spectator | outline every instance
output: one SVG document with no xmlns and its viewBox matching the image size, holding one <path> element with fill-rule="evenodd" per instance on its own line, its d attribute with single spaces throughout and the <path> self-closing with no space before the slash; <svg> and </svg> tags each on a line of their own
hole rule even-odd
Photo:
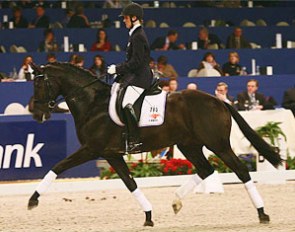
<svg viewBox="0 0 295 232">
<path fill-rule="evenodd" d="M 84 57 L 80 55 L 77 55 L 74 60 L 74 64 L 79 67 L 83 68 L 84 66 Z"/>
<path fill-rule="evenodd" d="M 28 0 L 23 0 L 21 1 L 15 1 L 16 6 L 22 8 L 20 9 L 24 9 L 33 8 L 34 7 L 34 3 L 32 1 Z"/>
<path fill-rule="evenodd" d="M 111 44 L 108 40 L 108 38 L 105 30 L 103 29 L 99 29 L 97 32 L 96 37 L 96 42 L 92 45 L 91 50 L 92 51 L 110 51 L 111 49 Z"/>
<path fill-rule="evenodd" d="M 203 59 L 199 65 L 198 69 L 198 73 L 203 69 L 214 69 L 220 73 L 220 75 L 222 75 L 222 71 L 219 64 L 217 63 L 215 59 L 215 55 L 213 53 L 209 52 L 208 52 L 204 55 Z"/>
<path fill-rule="evenodd" d="M 28 26 L 31 28 L 49 28 L 49 25 L 50 21 L 48 16 L 46 16 L 45 12 L 45 8 L 42 6 L 37 6 L 36 9 L 36 18 L 32 21 L 31 25 Z"/>
<path fill-rule="evenodd" d="M 209 33 L 208 29 L 204 27 L 201 27 L 200 31 L 199 29 L 198 40 L 198 47 L 201 49 L 212 49 L 213 46 L 217 46 L 218 50 L 219 49 L 223 46 L 221 46 L 221 42 L 217 35 Z"/>
<path fill-rule="evenodd" d="M 75 14 L 71 17 L 69 23 L 68 22 L 67 27 L 72 28 L 86 28 L 90 26 L 87 16 L 84 13 L 84 9 L 83 5 L 78 5 L 76 8 Z"/>
<path fill-rule="evenodd" d="M 295 117 L 295 87 L 288 89 L 284 92 L 282 106 L 287 109 L 290 109 Z"/>
<path fill-rule="evenodd" d="M 219 82 L 216 87 L 215 93 L 216 97 L 220 99 L 220 100 L 232 105 L 234 105 L 234 97 L 228 95 L 228 85 L 224 82 Z"/>
<path fill-rule="evenodd" d="M 150 57 L 149 65 L 151 70 L 154 71 L 155 67 L 156 69 L 156 64 L 154 58 Z"/>
<path fill-rule="evenodd" d="M 41 52 L 54 52 L 58 51 L 58 46 L 56 42 L 54 34 L 52 30 L 53 29 L 46 29 L 44 32 L 44 39 L 39 45 L 38 51 Z"/>
<path fill-rule="evenodd" d="M 228 60 L 229 58 L 228 62 L 223 65 L 222 70 L 225 76 L 233 76 L 242 75 L 242 68 L 238 61 L 240 61 L 239 56 L 237 52 L 230 52 L 229 55 Z"/>
<path fill-rule="evenodd" d="M 47 58 L 47 63 L 49 64 L 57 62 L 56 55 L 53 53 L 48 53 Z"/>
<path fill-rule="evenodd" d="M 234 30 L 234 31 L 229 37 L 228 35 L 227 41 L 226 48 L 233 49 L 250 48 L 252 48 L 251 47 L 250 43 L 246 40 L 242 34 L 242 29 L 240 27 L 236 27 Z"/>
<path fill-rule="evenodd" d="M 71 54 L 69 58 L 69 63 L 71 64 L 75 64 L 76 63 L 76 59 L 78 55 L 76 54 Z"/>
<path fill-rule="evenodd" d="M 178 83 L 176 79 L 175 78 L 171 78 L 169 81 L 169 93 L 171 93 L 176 92 L 178 87 Z"/>
<path fill-rule="evenodd" d="M 89 69 L 97 78 L 101 80 L 106 81 L 106 67 L 104 59 L 101 55 L 97 55 L 94 57 L 93 64 Z"/>
<path fill-rule="evenodd" d="M 168 59 L 167 57 L 162 55 L 158 57 L 157 62 L 158 74 L 159 72 L 160 77 L 177 78 L 178 76 L 178 75 L 174 68 L 171 64 L 168 64 Z"/>
<path fill-rule="evenodd" d="M 28 81 L 33 80 L 34 77 L 33 70 L 30 65 L 33 61 L 33 60 L 32 56 L 26 56 L 23 61 L 22 67 L 21 67 L 19 71 L 18 78 L 20 80 L 26 80 Z"/>
<path fill-rule="evenodd" d="M 131 2 L 128 0 L 105 0 L 103 7 L 104 8 L 123 8 L 129 3 Z"/>
<path fill-rule="evenodd" d="M 238 102 L 238 110 L 261 110 L 265 109 L 266 101 L 265 96 L 262 94 L 257 92 L 259 84 L 258 85 L 258 81 L 254 79 L 250 79 L 247 83 L 247 90 L 243 92 L 238 94 L 237 98 Z"/>
<path fill-rule="evenodd" d="M 8 77 L 6 74 L 0 72 L 0 82 L 13 82 L 14 81 L 13 78 Z"/>
<path fill-rule="evenodd" d="M 177 45 L 176 42 L 178 38 L 178 32 L 174 30 L 169 30 L 166 37 L 160 37 L 156 38 L 154 42 L 153 42 L 151 46 L 151 50 L 173 50 L 184 49 L 185 47 L 183 44 Z"/>
<path fill-rule="evenodd" d="M 22 14 L 22 9 L 19 7 L 14 7 L 12 11 L 13 13 L 13 17 L 9 20 L 13 22 L 14 28 L 27 28 L 28 26 L 28 22 L 24 16 Z"/>
<path fill-rule="evenodd" d="M 197 84 L 193 83 L 189 83 L 187 86 L 187 89 L 190 90 L 197 90 L 198 89 Z"/>
<path fill-rule="evenodd" d="M 71 8 L 67 8 L 64 12 L 65 12 L 65 15 L 61 22 L 64 28 L 67 27 L 68 24 L 71 18 L 74 14 L 74 12 Z"/>
<path fill-rule="evenodd" d="M 170 90 L 169 85 L 169 81 L 165 80 L 161 80 L 159 84 L 159 87 L 164 91 L 169 92 L 169 88 Z"/>
</svg>

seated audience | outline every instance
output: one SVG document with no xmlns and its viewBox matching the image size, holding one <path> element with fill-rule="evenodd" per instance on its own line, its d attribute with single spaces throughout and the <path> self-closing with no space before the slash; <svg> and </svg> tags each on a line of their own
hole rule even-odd
<svg viewBox="0 0 295 232">
<path fill-rule="evenodd" d="M 295 117 L 295 87 L 288 89 L 284 92 L 282 106 L 287 109 L 290 109 Z"/>
<path fill-rule="evenodd" d="M 187 83 L 187 89 L 190 90 L 197 90 L 198 89 L 197 84 L 193 83 L 189 83 L 188 85 Z"/>
<path fill-rule="evenodd" d="M 29 26 L 31 28 L 49 28 L 50 21 L 48 16 L 45 13 L 45 8 L 42 6 L 37 6 L 36 9 L 36 16 L 35 18 Z"/>
<path fill-rule="evenodd" d="M 169 93 L 171 93 L 176 92 L 178 87 L 178 83 L 176 79 L 175 78 L 171 78 L 169 81 Z"/>
<path fill-rule="evenodd" d="M 12 9 L 13 13 L 13 17 L 9 20 L 13 22 L 14 29 L 15 28 L 27 28 L 28 26 L 28 22 L 26 18 L 22 15 L 22 9 L 19 7 L 15 7 Z"/>
<path fill-rule="evenodd" d="M 220 100 L 232 105 L 234 105 L 234 97 L 228 95 L 228 85 L 224 82 L 219 82 L 216 87 L 215 93 L 216 97 L 220 99 Z"/>
<path fill-rule="evenodd" d="M 47 63 L 49 64 L 57 62 L 56 55 L 53 53 L 48 53 L 46 59 L 47 57 Z"/>
<path fill-rule="evenodd" d="M 170 64 L 168 64 L 168 59 L 167 57 L 162 55 L 158 57 L 157 62 L 158 74 L 159 72 L 160 77 L 176 78 L 178 77 L 178 73 L 175 71 L 174 67 Z"/>
<path fill-rule="evenodd" d="M 97 55 L 94 57 L 93 64 L 89 69 L 91 73 L 92 72 L 97 78 L 101 80 L 106 81 L 106 67 L 104 59 L 101 55 Z"/>
<path fill-rule="evenodd" d="M 78 5 L 76 8 L 75 14 L 71 17 L 69 23 L 67 25 L 68 28 L 86 28 L 90 26 L 87 16 L 84 13 L 84 9 L 83 5 Z"/>
<path fill-rule="evenodd" d="M 209 33 L 208 29 L 204 27 L 201 27 L 199 31 L 198 38 L 198 48 L 203 49 L 212 49 L 215 44 L 218 48 L 219 50 L 221 47 L 221 41 L 218 37 L 217 35 Z"/>
<path fill-rule="evenodd" d="M 77 55 L 74 60 L 74 65 L 75 65 L 79 67 L 84 68 L 84 57 L 80 55 Z"/>
<path fill-rule="evenodd" d="M 242 68 L 240 64 L 239 63 L 239 56 L 237 52 L 230 52 L 229 55 L 228 60 L 229 58 L 228 62 L 223 65 L 222 70 L 225 76 L 234 76 L 241 75 L 242 73 Z"/>
<path fill-rule="evenodd" d="M 92 45 L 91 50 L 92 51 L 110 51 L 111 49 L 111 44 L 108 40 L 108 38 L 105 30 L 103 29 L 99 29 L 97 32 L 96 37 L 96 42 Z"/>
<path fill-rule="evenodd" d="M 234 31 L 227 39 L 226 48 L 233 49 L 250 48 L 252 48 L 251 47 L 250 43 L 246 40 L 242 34 L 242 29 L 240 27 L 236 27 L 234 30 Z"/>
<path fill-rule="evenodd" d="M 67 61 L 71 64 L 75 64 L 76 60 L 76 56 L 77 58 L 78 54 L 73 53 L 75 54 L 71 54 L 69 58 L 69 61 Z"/>
<path fill-rule="evenodd" d="M 5 73 L 1 73 L 0 71 L 0 82 L 13 82 L 14 81 L 13 78 L 8 77 Z"/>
<path fill-rule="evenodd" d="M 257 92 L 258 88 L 259 85 L 257 80 L 253 79 L 250 79 L 247 83 L 247 90 L 243 92 L 238 94 L 237 98 L 238 102 L 238 110 L 263 110 L 267 108 L 269 107 L 265 107 L 267 103 L 264 95 L 260 93 Z"/>
<path fill-rule="evenodd" d="M 32 56 L 26 56 L 23 61 L 22 67 L 20 69 L 18 75 L 18 80 L 25 80 L 29 81 L 34 79 L 33 69 L 32 69 L 30 65 L 33 61 L 33 60 Z"/>
<path fill-rule="evenodd" d="M 161 80 L 159 83 L 159 87 L 164 91 L 169 92 L 169 81 L 167 80 Z"/>
<path fill-rule="evenodd" d="M 176 42 L 178 38 L 178 32 L 175 30 L 169 30 L 166 36 L 156 38 L 154 42 L 153 42 L 151 46 L 151 50 L 173 50 L 184 49 L 185 47 L 183 44 L 177 45 Z"/>
<path fill-rule="evenodd" d="M 220 75 L 222 75 L 222 71 L 219 64 L 217 63 L 215 59 L 215 55 L 213 53 L 209 52 L 208 52 L 204 55 L 203 59 L 199 65 L 198 69 L 198 73 L 203 69 L 214 69 L 220 73 Z"/>
<path fill-rule="evenodd" d="M 72 10 L 74 9 L 68 8 L 64 10 L 64 14 L 65 14 L 63 19 L 61 21 L 62 26 L 65 28 L 66 28 L 71 18 L 74 14 L 75 12 Z"/>
<path fill-rule="evenodd" d="M 44 32 L 44 39 L 39 45 L 38 51 L 41 52 L 54 52 L 58 51 L 58 46 L 56 42 L 54 33 L 53 33 L 52 29 L 46 29 Z"/>
</svg>

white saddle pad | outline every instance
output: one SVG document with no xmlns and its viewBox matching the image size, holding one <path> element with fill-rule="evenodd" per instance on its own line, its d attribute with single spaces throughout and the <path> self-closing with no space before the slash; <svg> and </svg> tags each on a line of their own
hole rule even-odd
<svg viewBox="0 0 295 232">
<path fill-rule="evenodd" d="M 141 110 L 141 114 L 140 119 L 138 125 L 139 127 L 156 126 L 162 125 L 164 121 L 165 109 L 167 91 L 163 91 L 159 94 L 155 95 L 147 96 L 144 98 Z M 109 105 L 109 114 L 111 118 L 116 124 L 120 126 L 124 126 L 124 124 L 120 119 L 117 113 L 116 108 L 116 103 L 118 91 L 120 87 L 120 83 L 114 83 L 111 90 L 111 97 Z"/>
</svg>

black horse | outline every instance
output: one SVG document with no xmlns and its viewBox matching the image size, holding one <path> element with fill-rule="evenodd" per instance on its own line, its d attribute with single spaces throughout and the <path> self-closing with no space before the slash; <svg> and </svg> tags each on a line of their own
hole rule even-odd
<svg viewBox="0 0 295 232">
<path fill-rule="evenodd" d="M 74 118 L 77 134 L 81 145 L 80 149 L 55 165 L 43 179 L 30 199 L 28 205 L 28 210 L 37 206 L 39 196 L 46 191 L 51 182 L 60 174 L 68 169 L 99 157 L 105 158 L 118 174 L 130 191 L 139 202 L 146 215 L 144 226 L 153 226 L 152 217 L 152 206 L 136 185 L 123 158 L 122 147 L 122 135 L 124 128 L 117 125 L 111 120 L 108 111 L 111 86 L 100 81 L 87 70 L 65 63 L 55 63 L 40 67 L 32 65 L 37 75 L 34 81 L 34 89 L 35 107 L 33 117 L 40 122 L 50 118 L 50 109 L 54 106 L 58 96 L 62 95 L 66 101 Z M 143 143 L 141 151 L 151 151 L 176 144 L 186 158 L 196 167 L 198 176 L 203 180 L 215 171 L 206 159 L 201 148 L 205 146 L 219 156 L 227 166 L 231 168 L 244 184 L 251 180 L 247 167 L 239 160 L 230 147 L 231 115 L 236 120 L 243 133 L 260 153 L 275 166 L 279 165 L 281 161 L 280 156 L 262 139 L 257 135 L 233 108 L 214 97 L 201 91 L 186 90 L 169 95 L 167 101 L 164 125 L 150 128 L 146 127 L 140 129 L 140 135 Z M 264 212 L 262 205 L 256 207 L 258 211 L 260 222 L 266 222 L 270 219 Z M 249 193 L 255 206 L 255 199 L 258 193 L 255 187 L 254 195 Z"/>
</svg>

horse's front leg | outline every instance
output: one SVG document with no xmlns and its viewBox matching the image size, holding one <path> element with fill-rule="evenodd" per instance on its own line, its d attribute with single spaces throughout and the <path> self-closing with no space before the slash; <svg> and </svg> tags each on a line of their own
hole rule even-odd
<svg viewBox="0 0 295 232">
<path fill-rule="evenodd" d="M 73 167 L 77 166 L 86 162 L 90 160 L 94 159 L 94 156 L 91 156 L 91 154 L 86 147 L 81 147 L 80 149 L 71 155 L 56 164 L 45 176 L 39 184 L 30 199 L 29 198 L 28 209 L 30 210 L 38 206 L 39 201 L 38 198 L 47 191 L 51 184 L 57 177 L 58 175 L 67 170 Z"/>
<path fill-rule="evenodd" d="M 153 226 L 154 224 L 152 220 L 152 206 L 145 196 L 137 186 L 137 185 L 131 174 L 127 165 L 122 156 L 118 155 L 117 157 L 109 158 L 106 159 L 111 166 L 112 166 L 124 183 L 129 190 L 135 198 L 138 201 L 142 208 L 145 213 L 146 217 L 144 224 L 144 226 Z"/>
</svg>

